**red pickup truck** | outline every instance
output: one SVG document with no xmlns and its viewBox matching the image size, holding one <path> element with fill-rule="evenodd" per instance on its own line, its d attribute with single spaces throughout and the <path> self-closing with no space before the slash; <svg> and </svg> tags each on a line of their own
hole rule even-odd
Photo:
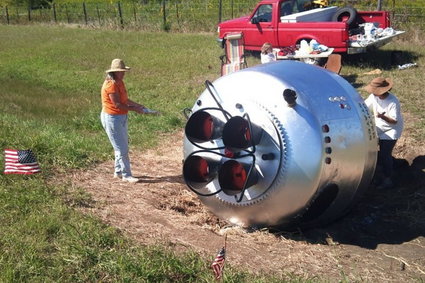
<svg viewBox="0 0 425 283">
<path fill-rule="evenodd" d="M 250 15 L 222 22 L 218 26 L 219 41 L 224 45 L 227 33 L 243 32 L 246 50 L 259 51 L 264 42 L 269 42 L 276 48 L 281 48 L 295 46 L 303 40 L 309 41 L 314 39 L 319 43 L 330 48 L 334 48 L 334 52 L 351 54 L 366 52 L 369 47 L 379 47 L 389 42 L 395 36 L 404 32 L 402 31 L 395 31 L 390 26 L 389 11 L 358 11 L 351 7 L 345 7 L 339 8 L 335 6 L 310 9 L 306 8 L 311 0 L 261 0 Z"/>
</svg>

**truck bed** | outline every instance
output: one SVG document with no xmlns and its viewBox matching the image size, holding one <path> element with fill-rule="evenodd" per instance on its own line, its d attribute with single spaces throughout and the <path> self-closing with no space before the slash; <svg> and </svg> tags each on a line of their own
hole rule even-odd
<svg viewBox="0 0 425 283">
<path fill-rule="evenodd" d="M 377 38 L 372 40 L 363 40 L 349 41 L 349 47 L 347 51 L 348 54 L 353 54 L 364 53 L 368 50 L 366 49 L 374 48 L 378 48 L 388 43 L 395 37 L 404 33 L 406 32 L 404 31 L 395 31 L 395 33 L 391 35 L 386 36 Z"/>
</svg>

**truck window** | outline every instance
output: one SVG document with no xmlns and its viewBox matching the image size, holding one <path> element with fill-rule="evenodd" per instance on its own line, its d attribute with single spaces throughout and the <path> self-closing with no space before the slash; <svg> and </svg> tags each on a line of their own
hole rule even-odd
<svg viewBox="0 0 425 283">
<path fill-rule="evenodd" d="M 312 1 L 310 0 L 294 0 L 295 4 L 293 8 L 293 13 L 296 13 L 306 11 L 311 4 Z"/>
<path fill-rule="evenodd" d="M 289 0 L 281 3 L 280 12 L 280 17 L 282 16 L 291 15 L 291 14 L 305 11 L 311 4 L 311 0 Z"/>
<path fill-rule="evenodd" d="M 287 2 L 282 2 L 281 5 L 280 12 L 280 16 L 282 16 L 291 15 L 293 12 L 293 2 L 291 1 L 285 1 Z"/>
<path fill-rule="evenodd" d="M 271 22 L 272 18 L 272 5 L 270 4 L 263 4 L 265 5 L 260 5 L 254 15 L 254 19 L 255 17 L 258 21 L 259 22 Z"/>
</svg>

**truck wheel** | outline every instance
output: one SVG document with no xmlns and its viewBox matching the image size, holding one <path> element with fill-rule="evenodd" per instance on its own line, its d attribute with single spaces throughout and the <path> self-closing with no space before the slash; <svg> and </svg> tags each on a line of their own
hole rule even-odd
<svg viewBox="0 0 425 283">
<path fill-rule="evenodd" d="M 300 45 L 302 43 L 300 42 L 304 40 L 308 43 L 311 43 L 309 42 L 313 39 L 309 38 L 301 38 L 303 39 L 299 39 L 296 43 L 296 45 Z"/>
<path fill-rule="evenodd" d="M 348 6 L 344 7 L 342 7 L 338 9 L 337 10 L 333 16 L 332 19 L 332 21 L 343 22 L 345 22 L 351 27 L 356 24 L 357 15 L 357 11 L 355 8 Z"/>
</svg>

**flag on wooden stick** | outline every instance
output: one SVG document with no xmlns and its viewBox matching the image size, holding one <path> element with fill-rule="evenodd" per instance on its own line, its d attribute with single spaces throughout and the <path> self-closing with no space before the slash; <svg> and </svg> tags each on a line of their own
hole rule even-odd
<svg viewBox="0 0 425 283">
<path fill-rule="evenodd" d="M 33 174 L 41 172 L 41 170 L 37 162 L 36 158 L 34 154 L 31 150 L 18 150 L 4 149 L 5 157 L 5 167 L 4 174 Z"/>
<path fill-rule="evenodd" d="M 226 255 L 226 248 L 227 234 L 225 237 L 225 241 L 224 245 L 215 258 L 211 266 L 212 269 L 216 280 L 220 280 L 222 278 Z"/>
</svg>

